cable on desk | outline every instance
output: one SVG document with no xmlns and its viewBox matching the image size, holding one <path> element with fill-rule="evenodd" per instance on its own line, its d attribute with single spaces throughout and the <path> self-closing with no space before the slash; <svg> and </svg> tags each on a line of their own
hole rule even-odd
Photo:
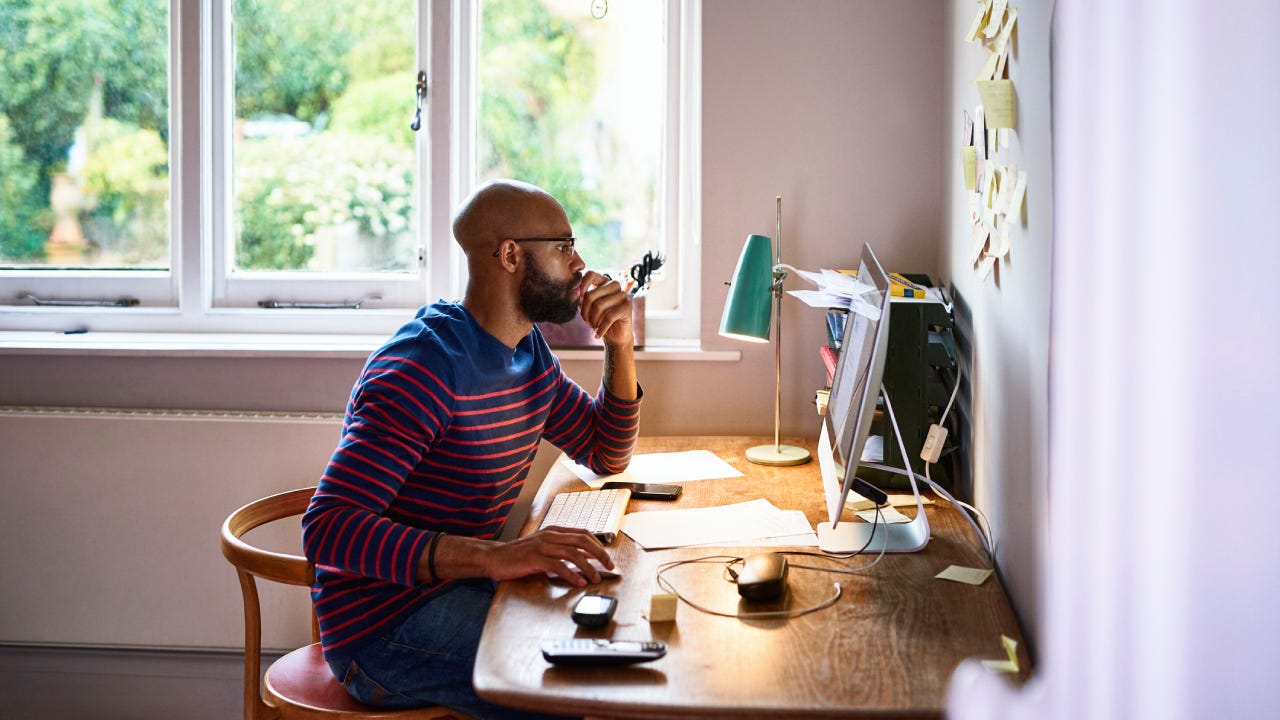
<svg viewBox="0 0 1280 720">
<path fill-rule="evenodd" d="M 842 585 L 833 582 L 834 593 L 824 601 L 803 609 L 728 613 L 712 609 L 698 604 L 681 594 L 664 575 L 669 570 L 683 565 L 716 562 L 723 562 L 725 570 L 736 580 L 736 574 L 732 570 L 731 565 L 745 561 L 741 556 L 718 555 L 666 562 L 658 566 L 655 576 L 656 583 L 659 587 L 700 612 L 722 617 L 745 619 L 776 618 L 788 618 L 797 617 L 830 607 L 842 596 Z M 883 523 L 881 510 L 878 506 L 871 533 L 863 547 L 856 551 L 842 555 L 832 555 L 803 551 L 782 551 L 778 554 L 817 557 L 829 560 L 845 559 L 857 556 L 866 550 L 874 539 L 877 527 Z M 877 564 L 884 556 L 888 544 L 884 542 L 875 560 L 864 566 L 850 569 L 795 564 L 793 567 L 824 572 L 855 574 L 866 571 Z"/>
</svg>

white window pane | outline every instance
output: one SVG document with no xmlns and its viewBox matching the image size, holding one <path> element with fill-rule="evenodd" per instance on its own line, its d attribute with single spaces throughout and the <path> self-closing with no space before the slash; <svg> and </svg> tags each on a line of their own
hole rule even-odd
<svg viewBox="0 0 1280 720">
<path fill-rule="evenodd" d="M 415 135 L 410 126 L 415 79 L 415 3 L 411 0 L 370 3 L 363 0 L 236 0 L 234 5 L 235 119 L 233 154 L 234 272 L 289 271 L 313 273 L 415 273 L 418 263 Z"/>
<path fill-rule="evenodd" d="M 0 269 L 131 270 L 169 268 L 169 24 L 167 0 L 116 0 L 108 3 L 79 0 L 0 0 Z"/>
<path fill-rule="evenodd" d="M 662 173 L 666 93 L 665 2 L 612 2 L 603 18 L 592 17 L 592 3 L 582 0 L 483 0 L 480 22 L 478 73 L 479 108 L 476 155 L 478 180 L 509 177 L 537 184 L 552 193 L 565 207 L 578 241 L 576 246 L 591 268 L 625 271 L 651 250 L 665 252 Z"/>
</svg>

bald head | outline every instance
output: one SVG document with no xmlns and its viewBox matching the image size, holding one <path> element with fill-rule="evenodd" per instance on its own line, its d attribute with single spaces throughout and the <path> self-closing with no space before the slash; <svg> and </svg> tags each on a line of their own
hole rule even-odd
<svg viewBox="0 0 1280 720">
<path fill-rule="evenodd" d="M 556 237 L 568 235 L 571 231 L 564 209 L 554 197 L 537 186 L 514 180 L 502 179 L 490 182 L 480 187 L 463 203 L 455 217 L 452 228 L 454 237 L 469 258 L 493 252 L 502 240 L 526 237 Z"/>
</svg>

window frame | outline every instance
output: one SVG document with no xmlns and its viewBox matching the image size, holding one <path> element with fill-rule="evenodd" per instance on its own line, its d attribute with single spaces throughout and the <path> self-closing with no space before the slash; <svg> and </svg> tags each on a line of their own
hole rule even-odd
<svg viewBox="0 0 1280 720">
<path fill-rule="evenodd" d="M 382 276 L 373 284 L 357 277 L 300 279 L 290 276 L 287 285 L 272 284 L 285 274 L 262 273 L 230 278 L 218 268 L 228 265 L 230 253 L 216 248 L 231 222 L 230 140 L 232 93 L 230 3 L 216 0 L 170 0 L 170 270 L 106 271 L 0 270 L 0 303 L 14 303 L 19 293 L 59 299 L 138 298 L 137 307 L 39 307 L 23 304 L 0 304 L 0 330 L 59 330 L 84 326 L 104 332 L 328 334 L 337 333 L 386 334 L 403 322 L 417 307 L 438 297 L 460 297 L 466 284 L 466 264 L 451 235 L 452 210 L 470 193 L 474 139 L 476 0 L 418 0 L 417 64 L 428 76 L 428 97 L 418 141 L 420 265 L 417 277 L 397 282 Z M 662 281 L 676 284 L 680 307 L 672 312 L 649 309 L 646 315 L 646 342 L 660 344 L 670 338 L 684 345 L 698 339 L 700 284 L 700 89 L 701 0 L 664 0 L 672 27 L 668 33 L 668 132 L 664 162 L 664 229 L 679 260 Z M 361 309 L 261 309 L 256 301 L 268 298 L 324 302 L 351 301 L 376 293 L 384 299 L 366 302 Z"/>
</svg>

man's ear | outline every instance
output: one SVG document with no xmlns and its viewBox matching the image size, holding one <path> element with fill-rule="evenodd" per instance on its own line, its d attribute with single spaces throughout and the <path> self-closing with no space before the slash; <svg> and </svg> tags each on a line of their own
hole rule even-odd
<svg viewBox="0 0 1280 720">
<path fill-rule="evenodd" d="M 520 261 L 518 247 L 517 243 L 509 240 L 504 240 L 500 245 L 498 249 L 498 258 L 503 270 L 509 273 L 513 273 L 518 269 Z"/>
</svg>

